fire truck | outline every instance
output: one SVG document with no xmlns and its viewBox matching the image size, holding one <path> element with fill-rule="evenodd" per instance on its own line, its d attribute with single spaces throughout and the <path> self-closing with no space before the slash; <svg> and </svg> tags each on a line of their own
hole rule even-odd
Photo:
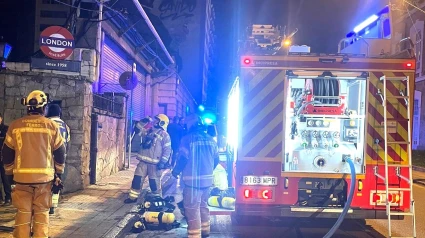
<svg viewBox="0 0 425 238">
<path fill-rule="evenodd" d="M 270 54 L 248 53 L 240 57 L 240 73 L 233 84 L 228 100 L 228 137 L 229 151 L 234 159 L 233 184 L 236 189 L 236 206 L 232 217 L 240 218 L 249 216 L 315 218 L 338 218 L 345 207 L 349 206 L 345 219 L 388 219 L 389 228 L 392 220 L 411 216 L 415 227 L 412 187 L 411 138 L 413 100 L 415 69 L 415 58 L 412 49 L 401 50 L 394 54 L 386 54 L 390 39 L 385 37 L 388 32 L 382 31 L 389 23 L 389 6 L 364 22 L 342 41 L 346 46 L 334 54 L 310 53 L 309 47 L 294 47 L 283 53 Z M 360 34 L 380 28 L 380 38 L 368 40 L 360 39 Z M 354 164 L 354 174 L 347 161 L 351 160 Z M 363 41 L 367 41 L 362 47 L 357 46 Z M 351 205 L 346 203 L 352 195 Z"/>
</svg>

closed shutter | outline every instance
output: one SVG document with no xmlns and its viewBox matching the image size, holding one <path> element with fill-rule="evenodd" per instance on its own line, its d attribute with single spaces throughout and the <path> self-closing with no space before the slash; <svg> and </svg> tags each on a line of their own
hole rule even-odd
<svg viewBox="0 0 425 238">
<path fill-rule="evenodd" d="M 109 37 L 105 36 L 105 40 L 103 46 L 101 69 L 100 89 L 99 92 L 102 93 L 109 92 L 124 93 L 128 93 L 129 96 L 131 91 L 124 90 L 119 84 L 119 77 L 123 72 L 132 70 L 132 61 L 130 56 L 115 43 Z M 142 67 L 143 66 L 137 65 L 137 70 L 136 74 L 139 81 L 137 86 L 133 92 L 133 120 L 141 120 L 144 116 L 145 88 L 145 78 Z"/>
</svg>

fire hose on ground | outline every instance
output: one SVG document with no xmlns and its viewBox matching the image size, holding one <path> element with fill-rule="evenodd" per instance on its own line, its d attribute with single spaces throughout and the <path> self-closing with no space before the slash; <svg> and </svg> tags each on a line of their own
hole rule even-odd
<svg viewBox="0 0 425 238">
<path fill-rule="evenodd" d="M 334 225 L 328 232 L 324 237 L 325 238 L 329 238 L 336 232 L 343 221 L 351 205 L 353 199 L 355 186 L 356 174 L 354 164 L 351 158 L 345 158 L 345 163 L 346 161 L 349 165 L 351 173 L 351 176 L 350 189 L 346 204 L 345 205 L 342 212 Z"/>
</svg>

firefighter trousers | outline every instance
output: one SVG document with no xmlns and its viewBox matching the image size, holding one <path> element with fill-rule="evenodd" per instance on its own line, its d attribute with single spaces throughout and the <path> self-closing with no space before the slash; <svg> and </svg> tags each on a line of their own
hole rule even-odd
<svg viewBox="0 0 425 238">
<path fill-rule="evenodd" d="M 207 202 L 209 195 L 209 188 L 199 189 L 191 187 L 186 186 L 183 190 L 183 200 L 185 216 L 188 224 L 188 238 L 200 238 L 203 236 L 208 236 L 210 233 L 210 214 Z"/>
<path fill-rule="evenodd" d="M 47 238 L 49 231 L 49 209 L 51 205 L 51 193 L 52 183 L 46 183 L 44 184 L 31 184 L 33 185 L 16 184 L 16 185 L 12 193 L 12 203 L 17 210 L 17 213 L 15 217 L 15 225 L 13 235 L 13 237 L 20 238 L 27 238 L 31 237 L 31 231 L 34 238 L 39 237 Z"/>
<path fill-rule="evenodd" d="M 133 200 L 137 200 L 138 196 L 140 195 L 140 191 L 142 187 L 144 181 L 147 176 L 149 180 L 149 185 L 152 192 L 153 193 L 162 196 L 161 181 L 160 183 L 162 172 L 162 170 L 158 170 L 156 164 L 152 164 L 141 161 L 140 161 L 135 170 L 135 173 L 133 179 L 132 184 L 129 195 L 129 199 Z"/>
</svg>

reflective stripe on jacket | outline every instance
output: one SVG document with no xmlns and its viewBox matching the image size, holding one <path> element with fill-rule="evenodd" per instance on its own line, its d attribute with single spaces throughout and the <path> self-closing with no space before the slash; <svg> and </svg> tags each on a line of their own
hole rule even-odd
<svg viewBox="0 0 425 238">
<path fill-rule="evenodd" d="M 183 170 L 182 174 L 182 178 L 184 182 L 187 186 L 198 188 L 204 188 L 211 187 L 213 183 L 213 179 L 214 161 L 218 156 L 218 147 L 216 143 L 211 136 L 202 131 L 196 131 L 182 138 L 181 144 L 179 150 L 180 155 L 187 158 L 187 163 Z"/>
<path fill-rule="evenodd" d="M 157 164 L 160 162 L 167 163 L 170 157 L 171 153 L 171 140 L 169 134 L 161 128 L 155 128 L 148 131 L 142 131 L 141 136 L 142 134 L 141 143 L 143 144 L 145 140 L 149 137 L 153 138 L 151 146 L 149 149 L 144 149 L 142 145 L 137 155 L 137 158 L 142 161 L 153 164 Z"/>
<path fill-rule="evenodd" d="M 53 157 L 53 152 L 63 145 L 63 141 L 58 127 L 56 123 L 41 115 L 29 115 L 12 122 L 6 135 L 5 146 L 15 151 L 15 158 L 12 158 L 12 161 L 3 161 L 5 166 L 6 174 L 10 175 L 14 174 L 14 180 L 18 183 L 45 183 L 53 180 L 55 171 L 58 173 L 63 173 L 64 167 L 64 161 L 55 161 Z"/>
</svg>

